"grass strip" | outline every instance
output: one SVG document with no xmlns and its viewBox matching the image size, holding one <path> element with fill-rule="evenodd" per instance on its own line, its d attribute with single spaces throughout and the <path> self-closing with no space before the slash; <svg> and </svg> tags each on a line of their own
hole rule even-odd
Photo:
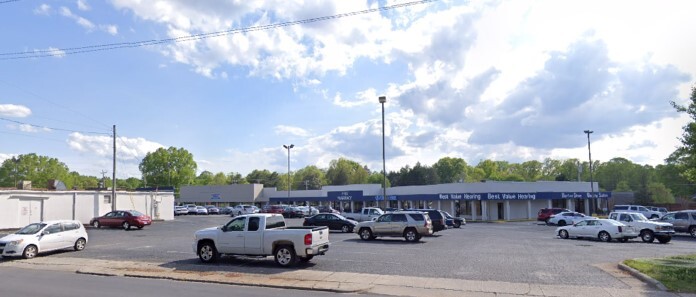
<svg viewBox="0 0 696 297">
<path fill-rule="evenodd" d="M 659 281 L 671 291 L 686 293 L 696 293 L 696 254 L 684 255 L 661 258 L 647 258 L 633 259 L 624 261 L 625 264 Z"/>
</svg>

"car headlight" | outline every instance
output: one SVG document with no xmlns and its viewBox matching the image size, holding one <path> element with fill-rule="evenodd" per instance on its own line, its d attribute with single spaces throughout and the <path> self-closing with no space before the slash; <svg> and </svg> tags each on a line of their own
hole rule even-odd
<svg viewBox="0 0 696 297">
<path fill-rule="evenodd" d="M 14 246 L 21 244 L 24 240 L 25 239 L 20 239 L 18 240 L 11 241 L 7 244 L 10 245 L 16 245 Z"/>
</svg>

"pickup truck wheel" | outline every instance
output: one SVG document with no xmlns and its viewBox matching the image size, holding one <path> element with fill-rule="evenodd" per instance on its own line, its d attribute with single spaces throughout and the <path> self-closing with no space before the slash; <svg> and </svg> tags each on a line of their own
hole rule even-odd
<svg viewBox="0 0 696 297">
<path fill-rule="evenodd" d="M 310 261 L 314 256 L 315 255 L 309 255 L 305 257 L 299 257 L 299 259 L 301 262 L 306 263 Z"/>
<path fill-rule="evenodd" d="M 696 226 L 692 226 L 689 228 L 689 232 L 692 237 L 696 238 Z"/>
<path fill-rule="evenodd" d="M 210 263 L 216 261 L 218 257 L 218 253 L 213 243 L 209 242 L 205 242 L 205 243 L 200 244 L 198 250 L 198 254 L 201 261 L 205 263 Z"/>
<path fill-rule="evenodd" d="M 567 239 L 569 238 L 569 234 L 568 234 L 567 230 L 560 230 L 559 233 L 559 237 L 563 239 Z"/>
<path fill-rule="evenodd" d="M 373 236 L 371 230 L 367 228 L 364 228 L 360 230 L 360 238 L 365 241 L 373 239 Z"/>
<path fill-rule="evenodd" d="M 341 229 L 342 232 L 344 233 L 348 233 L 352 231 L 351 229 L 353 229 L 348 225 L 343 225 Z"/>
<path fill-rule="evenodd" d="M 411 229 L 407 229 L 404 233 L 404 237 L 407 242 L 417 242 L 418 240 L 418 234 L 415 230 Z"/>
<path fill-rule="evenodd" d="M 293 247 L 287 246 L 280 246 L 276 248 L 274 254 L 275 262 L 279 265 L 283 267 L 288 267 L 293 265 L 297 262 L 297 257 Z"/>
<path fill-rule="evenodd" d="M 601 231 L 598 235 L 599 240 L 603 241 L 604 242 L 609 242 L 611 241 L 611 237 L 609 233 L 605 231 Z"/>
<path fill-rule="evenodd" d="M 670 242 L 672 238 L 671 236 L 661 236 L 657 237 L 657 239 L 661 244 L 665 244 Z"/>
<path fill-rule="evenodd" d="M 642 230 L 640 234 L 642 241 L 647 243 L 651 243 L 655 240 L 654 233 L 650 230 Z"/>
</svg>

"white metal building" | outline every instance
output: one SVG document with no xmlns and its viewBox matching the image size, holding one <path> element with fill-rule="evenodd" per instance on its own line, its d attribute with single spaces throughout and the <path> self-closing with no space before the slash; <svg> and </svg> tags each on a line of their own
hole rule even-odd
<svg viewBox="0 0 696 297">
<path fill-rule="evenodd" d="M 94 217 L 103 215 L 112 210 L 112 191 L 53 191 L 31 190 L 13 190 L 0 190 L 0 229 L 7 229 L 20 228 L 33 222 L 62 219 L 74 219 L 86 224 Z M 174 197 L 173 192 L 136 192 L 116 191 L 115 209 L 128 210 L 135 210 L 151 216 L 155 220 L 173 220 Z"/>
</svg>

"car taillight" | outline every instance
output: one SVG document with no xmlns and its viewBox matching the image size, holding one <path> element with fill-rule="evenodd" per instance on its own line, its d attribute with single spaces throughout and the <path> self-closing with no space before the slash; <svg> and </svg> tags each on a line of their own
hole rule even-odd
<svg viewBox="0 0 696 297">
<path fill-rule="evenodd" d="M 618 232 L 621 233 L 622 231 L 622 226 L 618 226 Z"/>
<path fill-rule="evenodd" d="M 312 234 L 306 234 L 304 238 L 304 241 L 305 245 L 312 245 Z"/>
</svg>

